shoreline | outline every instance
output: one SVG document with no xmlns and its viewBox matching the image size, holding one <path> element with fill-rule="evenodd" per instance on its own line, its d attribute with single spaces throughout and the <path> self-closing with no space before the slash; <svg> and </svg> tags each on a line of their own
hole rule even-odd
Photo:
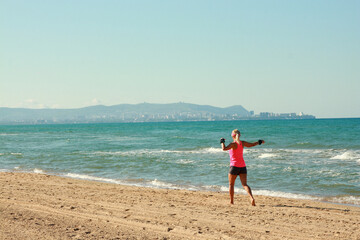
<svg viewBox="0 0 360 240">
<path fill-rule="evenodd" d="M 17 173 L 36 174 L 40 174 L 72 179 L 111 184 L 121 185 L 125 186 L 155 189 L 176 190 L 180 190 L 200 192 L 223 193 L 228 193 L 228 189 L 223 190 L 224 186 L 215 186 L 220 189 L 215 189 L 207 188 L 207 186 L 195 188 L 186 188 L 186 186 L 182 186 L 171 183 L 159 181 L 162 187 L 151 185 L 152 182 L 157 182 L 157 180 L 149 181 L 149 183 L 144 183 L 143 185 L 128 183 L 124 180 L 118 180 L 109 178 L 99 177 L 84 174 L 62 173 L 52 173 L 44 172 L 43 170 L 35 168 L 33 171 L 12 170 L 4 169 L 0 169 L 0 173 Z M 355 207 L 360 207 L 360 204 L 355 203 L 343 202 L 347 200 L 330 201 L 326 199 L 340 199 L 336 196 L 317 196 L 300 193 L 296 193 L 284 192 L 268 190 L 256 190 L 256 188 L 253 192 L 254 196 L 259 196 L 281 198 L 287 199 L 302 200 L 307 200 L 332 204 Z M 240 187 L 235 187 L 235 194 L 247 195 L 245 191 Z M 347 195 L 349 196 L 341 196 L 346 198 L 351 197 L 355 197 L 357 196 Z M 352 201 L 360 201 L 357 199 Z"/>
<path fill-rule="evenodd" d="M 131 184 L 112 182 L 117 180 L 110 179 L 102 180 L 96 180 L 77 177 L 73 177 L 64 175 L 58 175 L 54 174 L 53 176 L 72 179 L 88 181 L 93 182 L 97 182 L 111 184 L 115 184 L 124 186 L 144 188 L 153 189 L 176 190 L 185 191 L 198 192 L 202 192 L 228 194 L 228 189 L 224 191 L 225 190 L 220 190 L 194 189 L 189 189 L 185 187 L 178 187 L 170 188 L 166 187 L 144 186 L 140 186 Z M 292 195 L 298 195 L 299 197 L 282 196 L 278 196 L 262 194 L 258 194 L 255 192 L 260 191 L 276 192 L 278 191 L 264 190 L 252 190 L 254 196 L 258 196 L 269 197 L 289 199 L 298 200 L 305 200 L 324 203 L 339 205 L 345 206 L 356 207 L 360 208 L 360 204 L 345 203 L 339 202 L 333 202 L 325 200 L 327 198 L 336 198 L 332 197 L 316 196 L 298 193 L 294 193 L 282 192 L 281 193 Z M 239 187 L 235 187 L 235 194 L 240 195 L 247 196 L 247 193 L 243 189 Z M 45 173 L 37 173 L 39 174 L 52 175 Z M 217 186 L 221 189 L 223 187 Z M 299 196 L 304 196 L 303 198 Z M 241 190 L 239 191 L 236 190 Z"/>
<path fill-rule="evenodd" d="M 7 173 L 18 173 L 41 174 L 65 178 L 82 180 L 87 181 L 121 185 L 128 186 L 149 188 L 152 189 L 160 189 L 193 191 L 206 192 L 228 193 L 228 188 L 223 186 L 214 186 L 212 190 L 209 186 L 199 186 L 196 188 L 192 186 L 188 188 L 184 185 L 177 185 L 173 183 L 158 181 L 157 179 L 139 184 L 127 183 L 126 180 L 120 180 L 108 178 L 93 176 L 84 174 L 64 173 L 54 173 L 44 172 L 43 170 L 35 168 L 33 171 L 16 170 L 0 169 L 0 173 L 4 172 Z M 300 200 L 307 200 L 326 203 L 341 205 L 345 206 L 360 207 L 360 203 L 358 197 L 350 195 L 344 196 L 317 196 L 300 193 L 282 192 L 278 191 L 266 190 L 261 190 L 252 189 L 254 196 L 260 196 Z M 235 188 L 235 194 L 246 195 L 248 194 L 239 186 Z M 345 198 L 349 198 L 354 197 L 353 202 L 349 202 L 349 200 L 345 200 L 331 201 L 331 199 L 338 199 L 342 197 Z M 154 182 L 155 182 L 161 186 L 152 185 Z M 214 189 L 217 187 L 219 189 Z"/>
<path fill-rule="evenodd" d="M 360 239 L 360 208 L 356 206 L 349 206 L 310 200 L 290 199 L 278 197 L 255 196 L 257 207 L 252 207 L 247 195 L 235 194 L 235 205 L 230 205 L 228 193 L 181 190 L 158 189 L 115 184 L 33 173 L 13 172 L 0 172 L 0 220 L 4 227 L 0 228 L 0 239 L 154 239 L 303 239 Z"/>
</svg>

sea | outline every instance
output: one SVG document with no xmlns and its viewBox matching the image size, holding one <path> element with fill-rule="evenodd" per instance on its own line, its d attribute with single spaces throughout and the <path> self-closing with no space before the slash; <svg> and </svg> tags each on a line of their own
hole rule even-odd
<svg viewBox="0 0 360 240">
<path fill-rule="evenodd" d="M 241 133 L 241 140 L 252 142 L 262 139 L 267 142 L 263 145 L 244 149 L 244 157 L 248 171 L 248 183 L 251 187 L 255 196 L 260 195 L 312 200 L 360 206 L 360 118 L 348 119 L 271 120 L 216 121 L 194 122 L 120 123 L 31 125 L 0 125 L 0 172 L 29 172 L 118 184 L 156 188 L 227 192 L 228 186 L 229 154 L 222 150 L 218 140 L 225 138 L 228 145 L 232 140 L 230 134 L 233 129 L 239 129 Z M 235 190 L 237 194 L 246 194 L 238 179 Z"/>
</svg>

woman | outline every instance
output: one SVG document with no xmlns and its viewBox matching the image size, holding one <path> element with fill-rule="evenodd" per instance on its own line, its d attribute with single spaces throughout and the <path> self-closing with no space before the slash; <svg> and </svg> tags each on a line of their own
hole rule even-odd
<svg viewBox="0 0 360 240">
<path fill-rule="evenodd" d="M 243 156 L 243 147 L 253 147 L 257 145 L 260 145 L 266 141 L 261 140 L 251 143 L 244 141 L 240 141 L 240 137 L 241 135 L 238 129 L 233 130 L 231 135 L 234 141 L 227 146 L 225 146 L 225 140 L 223 137 L 220 141 L 223 151 L 229 151 L 230 159 L 230 168 L 228 176 L 229 180 L 229 185 L 230 203 L 234 205 L 234 187 L 237 176 L 239 176 L 243 187 L 250 197 L 252 206 L 255 206 L 255 200 L 252 194 L 251 188 L 247 184 L 247 171 L 245 162 Z"/>
</svg>

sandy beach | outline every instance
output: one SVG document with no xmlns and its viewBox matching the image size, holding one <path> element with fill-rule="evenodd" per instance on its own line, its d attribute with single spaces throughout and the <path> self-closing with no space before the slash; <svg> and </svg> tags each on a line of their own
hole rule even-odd
<svg viewBox="0 0 360 240">
<path fill-rule="evenodd" d="M 154 189 L 80 180 L 42 174 L 0 172 L 0 239 L 360 239 L 360 208 L 356 207 L 311 201 L 269 197 L 256 196 L 257 206 L 252 207 L 247 196 L 239 194 L 235 195 L 235 204 L 230 206 L 228 193 L 206 192 L 201 192 L 178 190 Z"/>
</svg>

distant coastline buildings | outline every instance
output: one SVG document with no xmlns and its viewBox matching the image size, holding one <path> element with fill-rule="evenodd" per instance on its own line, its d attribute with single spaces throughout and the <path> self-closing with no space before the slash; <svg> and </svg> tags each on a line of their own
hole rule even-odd
<svg viewBox="0 0 360 240">
<path fill-rule="evenodd" d="M 224 108 L 215 107 L 206 105 L 199 105 L 183 103 L 167 104 L 152 104 L 144 103 L 135 105 L 126 104 L 110 106 L 96 106 L 77 109 L 28 109 L 0 108 L 0 124 L 44 124 L 89 123 L 106 123 L 129 122 L 174 122 L 197 121 L 220 121 L 243 120 L 260 120 L 283 119 L 315 119 L 315 116 L 309 115 L 302 113 L 283 113 L 261 112 L 255 115 L 254 111 L 248 111 L 240 105 Z"/>
<path fill-rule="evenodd" d="M 280 113 L 264 112 L 260 112 L 260 114 L 258 115 L 253 115 L 254 118 L 265 119 L 315 119 L 315 116 L 311 115 L 304 114 L 303 112 L 298 113 L 300 114 L 292 113 Z M 253 111 L 249 111 L 252 112 L 253 114 Z"/>
</svg>

